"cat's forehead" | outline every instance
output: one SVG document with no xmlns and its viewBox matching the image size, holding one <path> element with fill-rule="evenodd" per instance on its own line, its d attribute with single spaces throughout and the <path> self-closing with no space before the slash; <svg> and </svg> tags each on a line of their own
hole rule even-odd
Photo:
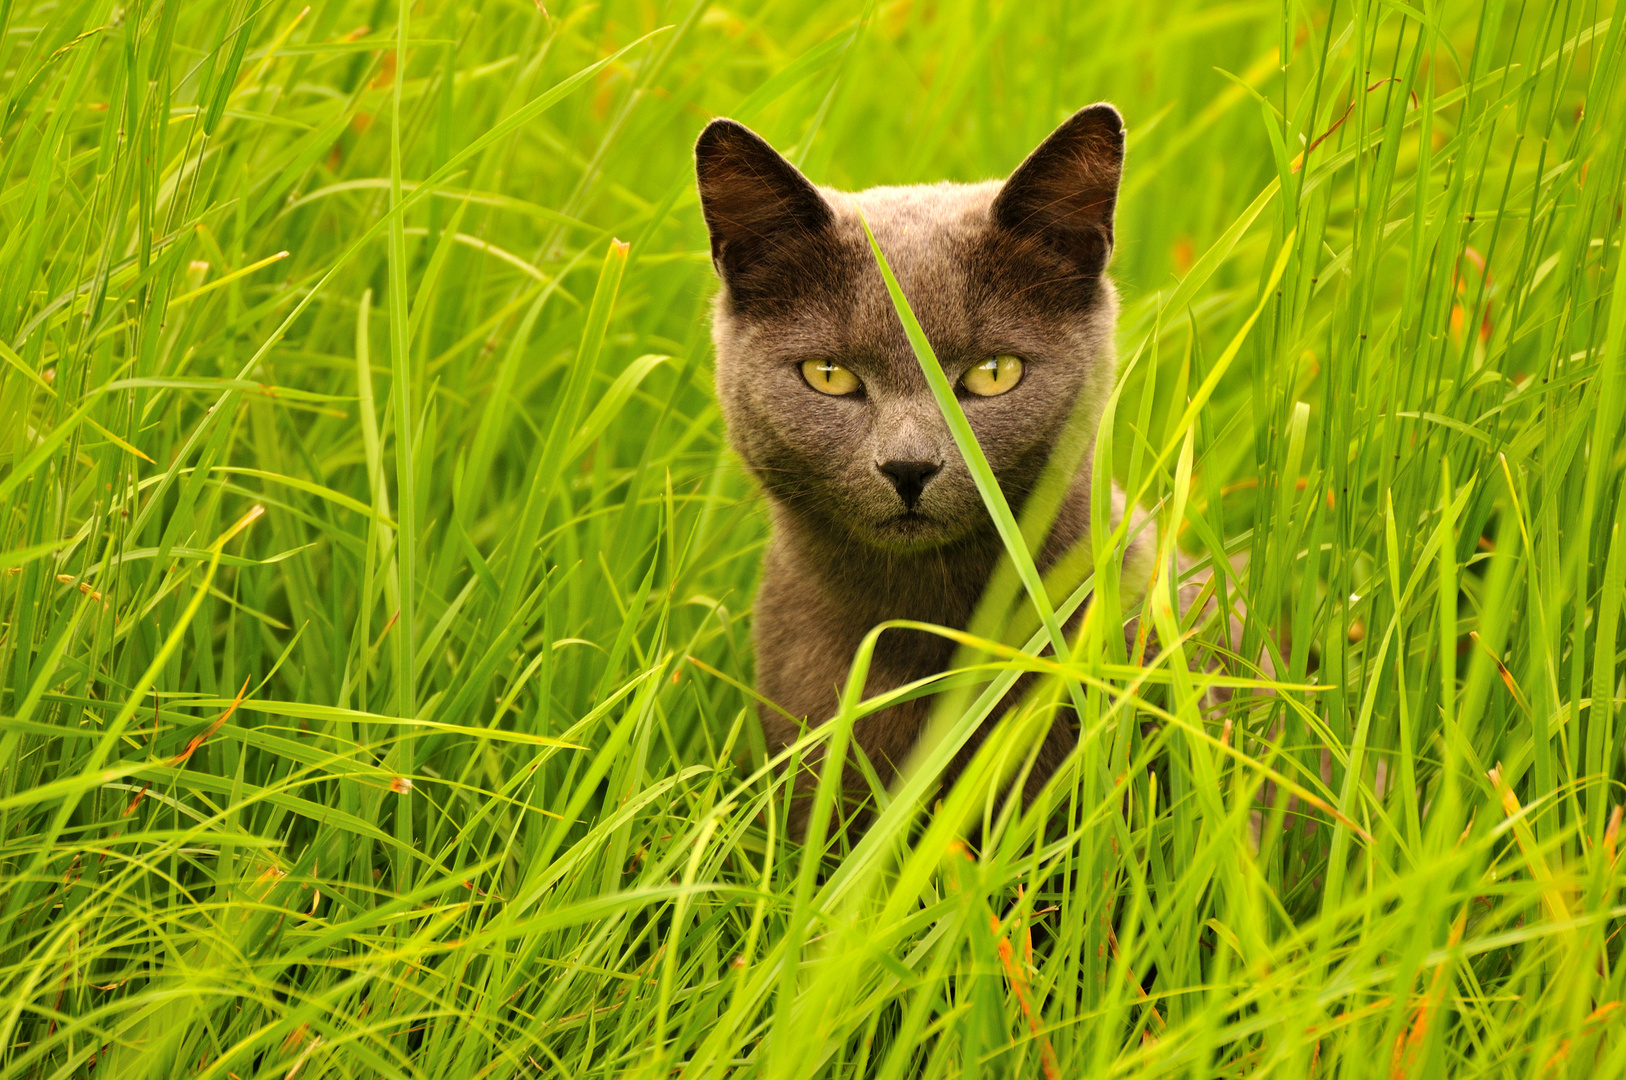
<svg viewBox="0 0 1626 1080">
<path fill-rule="evenodd" d="M 989 209 L 1001 186 L 997 181 L 979 184 L 940 183 L 920 185 L 875 187 L 856 192 L 823 191 L 844 228 L 840 231 L 863 241 L 861 220 L 867 223 L 900 280 L 942 268 L 964 257 L 967 245 L 986 232 L 989 221 Z M 866 241 L 862 254 L 868 256 Z"/>
<path fill-rule="evenodd" d="M 941 346 L 971 345 L 990 334 L 1005 338 L 1022 330 L 1053 329 L 1035 326 L 1035 307 L 1017 300 L 1018 288 L 1036 267 L 1020 259 L 1012 263 L 997 254 L 1009 246 L 993 233 L 990 209 L 1002 186 L 1000 181 L 971 184 L 947 182 L 921 185 L 878 187 L 855 192 L 822 191 L 838 219 L 837 230 L 848 250 L 849 271 L 839 290 L 846 296 L 848 317 L 838 331 L 849 347 L 861 351 L 908 352 L 902 329 L 863 232 L 862 223 L 867 223 L 929 337 Z"/>
<path fill-rule="evenodd" d="M 728 311 L 727 332 L 756 355 L 788 357 L 825 354 L 898 367 L 906 382 L 918 376 L 913 354 L 862 227 L 867 223 L 933 346 L 944 359 L 998 348 L 1038 355 L 1071 347 L 1077 333 L 1096 322 L 1094 284 L 1081 289 L 1065 265 L 1034 241 L 1013 236 L 995 226 L 991 212 L 1003 181 L 876 187 L 854 192 L 818 188 L 834 219 L 820 236 L 786 242 L 768 263 L 773 274 L 756 280 L 752 304 Z"/>
<path fill-rule="evenodd" d="M 985 226 L 989 209 L 1001 186 L 1000 181 L 966 184 L 946 181 L 932 184 L 875 187 L 856 192 L 822 191 L 837 211 L 855 215 L 861 212 L 881 240 L 883 232 L 897 239 L 926 237 L 936 233 Z"/>
<path fill-rule="evenodd" d="M 968 260 L 988 228 L 989 208 L 1000 187 L 995 183 L 972 185 L 951 183 L 877 187 L 855 192 L 822 190 L 838 221 L 836 230 L 848 252 L 849 270 L 838 287 L 845 296 L 848 313 L 840 332 L 848 348 L 866 352 L 896 351 L 905 339 L 862 229 L 866 222 L 920 319 L 935 339 L 963 338 L 968 331 Z"/>
</svg>

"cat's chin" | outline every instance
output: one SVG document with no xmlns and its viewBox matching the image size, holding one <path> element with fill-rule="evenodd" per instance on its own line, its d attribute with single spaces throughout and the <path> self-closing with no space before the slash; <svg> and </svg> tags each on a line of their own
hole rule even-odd
<svg viewBox="0 0 1626 1080">
<path fill-rule="evenodd" d="M 919 552 L 944 546 L 958 538 L 958 531 L 950 528 L 944 522 L 916 512 L 905 512 L 873 524 L 866 531 L 871 544 L 880 549 L 901 553 Z"/>
</svg>

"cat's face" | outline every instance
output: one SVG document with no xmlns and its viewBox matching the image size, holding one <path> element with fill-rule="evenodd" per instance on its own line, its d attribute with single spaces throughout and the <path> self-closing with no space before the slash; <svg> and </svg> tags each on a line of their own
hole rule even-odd
<svg viewBox="0 0 1626 1080">
<path fill-rule="evenodd" d="M 731 121 L 714 121 L 696 147 L 700 190 L 722 288 L 713 320 L 719 397 L 735 447 L 780 508 L 834 537 L 891 552 L 941 547 L 989 527 L 989 518 L 895 313 L 859 221 L 867 220 L 924 329 L 1004 492 L 1017 505 L 1031 489 L 1075 400 L 1100 403 L 1111 387 L 1115 294 L 1105 276 L 1123 148 L 1122 120 L 1110 106 L 1091 106 L 1064 123 L 1006 182 L 882 188 L 851 194 L 816 188 L 760 138 Z"/>
</svg>

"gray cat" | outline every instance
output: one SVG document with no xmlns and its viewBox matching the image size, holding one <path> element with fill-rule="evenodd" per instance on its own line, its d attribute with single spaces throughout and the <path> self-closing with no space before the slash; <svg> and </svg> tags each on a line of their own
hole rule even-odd
<svg viewBox="0 0 1626 1080">
<path fill-rule="evenodd" d="M 698 185 L 721 289 L 713 309 L 717 391 L 732 443 L 770 498 L 773 532 L 754 616 L 758 690 L 790 714 L 817 725 L 833 715 L 855 651 L 872 626 L 894 618 L 964 628 L 1002 552 L 1000 541 L 906 338 L 859 222 L 861 210 L 909 300 L 1013 509 L 1031 493 L 1075 401 L 1085 410 L 1090 444 L 1115 376 L 1116 291 L 1105 273 L 1113 245 L 1113 218 L 1124 153 L 1124 125 L 1115 107 L 1097 103 L 1069 117 L 1004 182 L 885 187 L 850 194 L 816 186 L 758 136 L 735 121 L 716 119 L 701 133 L 696 150 Z M 865 690 L 868 697 L 946 669 L 955 646 L 939 635 L 890 629 L 879 640 Z M 923 697 L 863 719 L 853 735 L 885 782 L 916 742 L 931 702 Z M 1087 453 L 1037 561 L 1042 572 L 1089 532 L 1091 457 Z M 1064 716 L 1047 734 L 1026 787 L 1035 792 L 1077 741 Z M 798 738 L 798 725 L 772 709 L 760 713 L 771 752 Z M 1132 543 L 1125 561 L 1149 569 L 1155 539 L 1147 528 Z M 846 786 L 866 786 L 851 769 Z"/>
</svg>

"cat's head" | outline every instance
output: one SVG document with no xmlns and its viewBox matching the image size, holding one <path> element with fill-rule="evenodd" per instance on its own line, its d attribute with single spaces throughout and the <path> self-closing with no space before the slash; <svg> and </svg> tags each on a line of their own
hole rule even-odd
<svg viewBox="0 0 1626 1080">
<path fill-rule="evenodd" d="M 1017 506 L 1030 491 L 1075 401 L 1102 403 L 1112 384 L 1116 295 L 1106 276 L 1124 145 L 1122 118 L 1110 104 L 1081 109 L 1057 129 L 1005 181 L 878 188 L 851 194 L 817 187 L 757 135 L 731 120 L 715 120 L 702 132 L 696 149 L 699 190 L 721 288 L 714 314 L 717 389 L 733 444 L 780 508 L 830 536 L 892 551 L 919 550 L 950 544 L 991 525 L 976 489 L 914 356 L 863 233 L 860 214 L 867 220 L 913 308 L 1006 495 Z"/>
</svg>

